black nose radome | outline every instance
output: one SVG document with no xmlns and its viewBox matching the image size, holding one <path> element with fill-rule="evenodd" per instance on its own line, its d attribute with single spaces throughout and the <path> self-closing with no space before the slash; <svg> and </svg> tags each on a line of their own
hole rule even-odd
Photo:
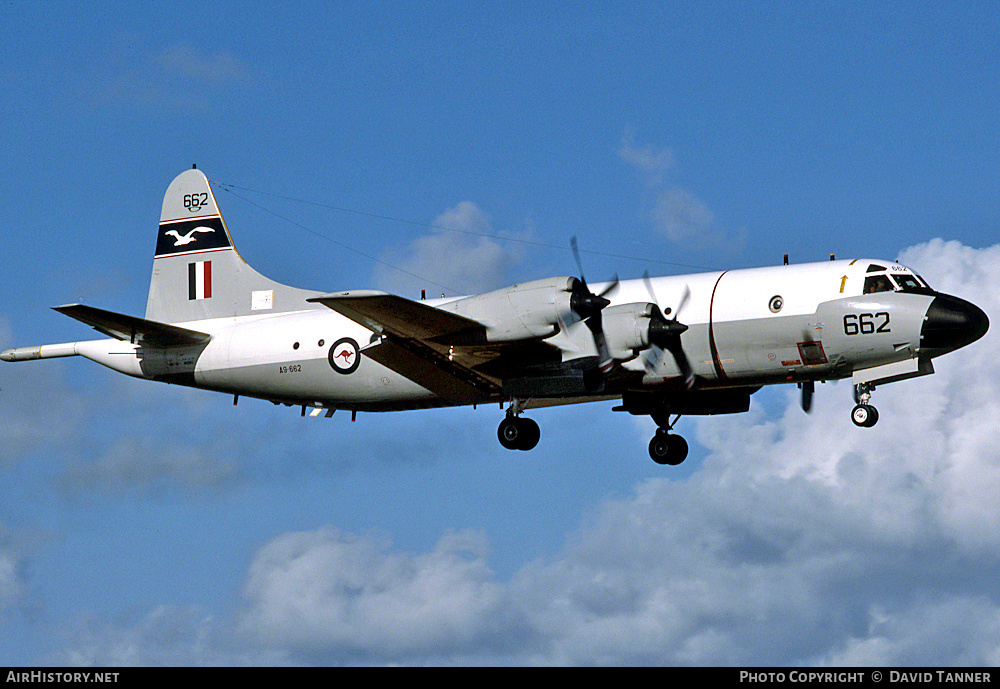
<svg viewBox="0 0 1000 689">
<path fill-rule="evenodd" d="M 959 298 L 943 294 L 937 294 L 927 311 L 921 332 L 921 348 L 926 349 L 951 351 L 967 345 L 981 338 L 989 329 L 989 318 L 978 306 Z"/>
</svg>

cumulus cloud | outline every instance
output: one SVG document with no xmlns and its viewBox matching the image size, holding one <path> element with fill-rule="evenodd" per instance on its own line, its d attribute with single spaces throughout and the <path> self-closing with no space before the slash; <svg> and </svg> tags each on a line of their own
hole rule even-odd
<svg viewBox="0 0 1000 689">
<path fill-rule="evenodd" d="M 152 58 L 152 62 L 160 68 L 166 77 L 193 80 L 198 84 L 217 85 L 229 83 L 242 83 L 248 81 L 250 74 L 240 59 L 228 51 L 211 52 L 202 50 L 190 45 L 182 44 L 165 49 Z"/>
<path fill-rule="evenodd" d="M 122 667 L 151 666 L 272 666 L 286 664 L 285 657 L 279 653 L 271 653 L 258 647 L 247 648 L 236 642 L 231 626 L 195 606 L 160 605 L 133 622 L 108 624 L 86 615 L 65 626 L 59 633 L 68 640 L 63 647 L 45 659 L 47 664 L 69 666 L 99 666 Z"/>
<path fill-rule="evenodd" d="M 27 585 L 22 574 L 22 559 L 10 538 L 5 535 L 4 530 L 0 526 L 0 617 L 21 601 L 27 590 Z"/>
<path fill-rule="evenodd" d="M 677 242 L 683 242 L 703 236 L 713 229 L 714 214 L 702 201 L 689 192 L 678 187 L 673 187 L 662 191 L 657 197 L 651 216 L 656 226 L 667 238 Z"/>
<path fill-rule="evenodd" d="M 64 368 L 57 363 L 46 362 L 50 365 L 28 362 L 18 365 L 17 375 L 5 375 L 2 380 L 2 392 L 0 396 L 0 414 L 3 418 L 0 428 L 0 467 L 9 467 L 26 455 L 44 448 L 62 450 L 78 442 L 81 424 L 89 418 L 86 401 L 78 392 L 66 384 L 62 377 Z"/>
<path fill-rule="evenodd" d="M 141 54 L 128 59 L 126 64 L 109 65 L 109 73 L 102 78 L 99 74 L 92 95 L 108 101 L 129 104 L 146 104 L 173 111 L 209 111 L 228 105 L 230 96 L 252 84 L 251 72 L 240 58 L 231 52 L 206 50 L 189 44 L 179 44 L 161 50 L 154 54 Z M 122 59 L 115 57 L 115 63 Z"/>
<path fill-rule="evenodd" d="M 673 152 L 668 148 L 655 149 L 636 146 L 627 136 L 622 142 L 618 152 L 620 157 L 642 175 L 647 186 L 656 187 L 664 184 L 666 175 L 674 169 L 676 162 Z"/>
<path fill-rule="evenodd" d="M 390 542 L 377 537 L 360 537 L 328 527 L 316 531 L 286 534 L 275 539 L 260 550 L 251 565 L 243 592 L 250 606 L 241 627 L 266 647 L 290 648 L 319 653 L 371 655 L 395 658 L 417 655 L 460 654 L 496 637 L 498 630 L 509 625 L 503 588 L 486 565 L 486 545 L 483 536 L 469 532 L 446 532 L 431 552 L 414 555 L 391 551 Z"/>
<path fill-rule="evenodd" d="M 417 238 L 404 248 L 390 251 L 383 257 L 387 265 L 380 265 L 376 267 L 375 281 L 382 289 L 412 297 L 419 294 L 421 289 L 427 289 L 429 296 L 436 296 L 435 290 L 446 290 L 453 294 L 471 294 L 497 289 L 508 284 L 508 269 L 519 260 L 518 255 L 488 236 L 494 234 L 488 217 L 475 203 L 464 201 L 442 213 L 431 224 L 438 228 L 431 233 Z"/>
<path fill-rule="evenodd" d="M 999 342 L 995 327 L 981 342 L 937 361 L 937 375 L 880 387 L 873 400 L 882 413 L 878 427 L 858 430 L 850 421 L 850 383 L 819 386 L 812 416 L 800 412 L 793 387 L 764 397 L 748 415 L 697 420 L 694 432 L 707 453 L 700 467 L 685 480 L 665 476 L 639 483 L 631 496 L 607 501 L 572 535 L 558 555 L 525 564 L 508 582 L 497 581 L 488 568 L 482 536 L 449 532 L 428 554 L 395 553 L 387 541 L 349 535 L 330 528 L 279 536 L 257 553 L 246 579 L 244 629 L 253 630 L 260 642 L 295 653 L 355 654 L 385 660 L 461 657 L 493 662 L 556 664 L 712 664 L 989 665 L 1000 661 L 1000 597 L 994 584 L 1000 574 L 1000 419 L 994 393 L 1000 383 L 1000 365 L 991 354 Z M 905 250 L 901 259 L 922 273 L 935 287 L 975 301 L 990 314 L 1000 313 L 1000 247 L 976 250 L 951 242 L 935 241 Z M 636 422 L 637 436 L 648 437 L 643 422 Z"/>
<path fill-rule="evenodd" d="M 153 438 L 126 436 L 117 441 L 94 460 L 68 460 L 60 481 L 63 488 L 70 491 L 121 490 L 128 492 L 140 492 L 168 485 L 191 488 L 211 486 L 220 487 L 232 482 L 235 478 L 237 463 L 230 455 L 231 449 L 218 442 L 206 448 L 163 443 Z"/>
<path fill-rule="evenodd" d="M 882 417 L 875 429 L 857 429 L 850 421 L 850 382 L 819 385 L 811 416 L 800 412 L 794 387 L 761 391 L 748 415 L 687 420 L 687 435 L 702 447 L 689 461 L 698 463 L 685 479 L 670 471 L 596 507 L 556 554 L 529 562 L 503 581 L 489 567 L 488 533 L 449 530 L 426 552 L 402 552 L 385 536 L 349 533 L 332 526 L 278 535 L 257 551 L 246 572 L 239 615 L 221 621 L 193 607 L 158 607 L 130 626 L 82 621 L 54 662 L 69 664 L 361 663 L 614 664 L 996 665 L 1000 660 L 1000 529 L 1000 402 L 1000 362 L 992 356 L 1000 341 L 1000 246 L 975 249 L 937 239 L 901 252 L 901 261 L 919 271 L 935 288 L 972 300 L 993 317 L 994 327 L 983 340 L 936 361 L 936 375 L 879 387 L 873 397 Z M 22 557 L 0 538 L 0 608 L 18 605 L 26 590 Z M 225 465 L 207 465 L 179 450 L 158 471 L 178 483 L 191 473 L 208 482 L 226 479 Z M 93 470 L 123 482 L 135 447 L 110 446 Z M 648 420 L 636 418 L 634 443 L 641 446 L 649 438 Z"/>
<path fill-rule="evenodd" d="M 677 175 L 675 155 L 668 147 L 659 149 L 637 146 L 626 136 L 618 150 L 619 157 L 637 172 L 651 196 L 647 216 L 655 230 L 671 241 L 698 249 L 717 249 L 738 250 L 744 242 L 745 230 L 732 231 L 722 227 L 707 204 L 693 193 L 672 181 Z"/>
</svg>

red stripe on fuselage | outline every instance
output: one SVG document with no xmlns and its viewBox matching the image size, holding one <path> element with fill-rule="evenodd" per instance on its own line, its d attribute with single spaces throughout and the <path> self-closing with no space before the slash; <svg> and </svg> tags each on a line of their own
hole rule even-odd
<svg viewBox="0 0 1000 689">
<path fill-rule="evenodd" d="M 729 271 L 724 271 L 717 280 L 713 289 L 710 303 L 709 318 L 709 341 L 712 358 L 712 362 L 718 378 L 725 381 L 728 377 L 724 371 L 717 347 L 714 334 L 714 302 L 717 289 L 722 278 Z"/>
</svg>

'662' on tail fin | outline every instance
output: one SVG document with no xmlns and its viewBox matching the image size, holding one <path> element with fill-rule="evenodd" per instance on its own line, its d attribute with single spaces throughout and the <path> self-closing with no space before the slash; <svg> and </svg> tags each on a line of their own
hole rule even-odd
<svg viewBox="0 0 1000 689">
<path fill-rule="evenodd" d="M 282 285 L 270 280 L 252 269 L 237 253 L 207 178 L 200 170 L 190 169 L 177 176 L 168 187 L 163 202 L 145 319 L 167 323 L 173 323 L 316 308 L 304 301 L 317 293 Z"/>
</svg>

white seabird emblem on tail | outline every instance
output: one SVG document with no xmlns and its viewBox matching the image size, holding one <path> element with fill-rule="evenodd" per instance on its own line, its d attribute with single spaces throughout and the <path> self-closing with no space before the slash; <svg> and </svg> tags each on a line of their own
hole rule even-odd
<svg viewBox="0 0 1000 689">
<path fill-rule="evenodd" d="M 199 232 L 208 233 L 215 233 L 215 229 L 203 226 L 199 226 L 192 229 L 184 235 L 180 235 L 177 230 L 169 230 L 164 233 L 175 238 L 174 246 L 182 246 L 197 241 L 197 238 L 192 235 Z"/>
</svg>

